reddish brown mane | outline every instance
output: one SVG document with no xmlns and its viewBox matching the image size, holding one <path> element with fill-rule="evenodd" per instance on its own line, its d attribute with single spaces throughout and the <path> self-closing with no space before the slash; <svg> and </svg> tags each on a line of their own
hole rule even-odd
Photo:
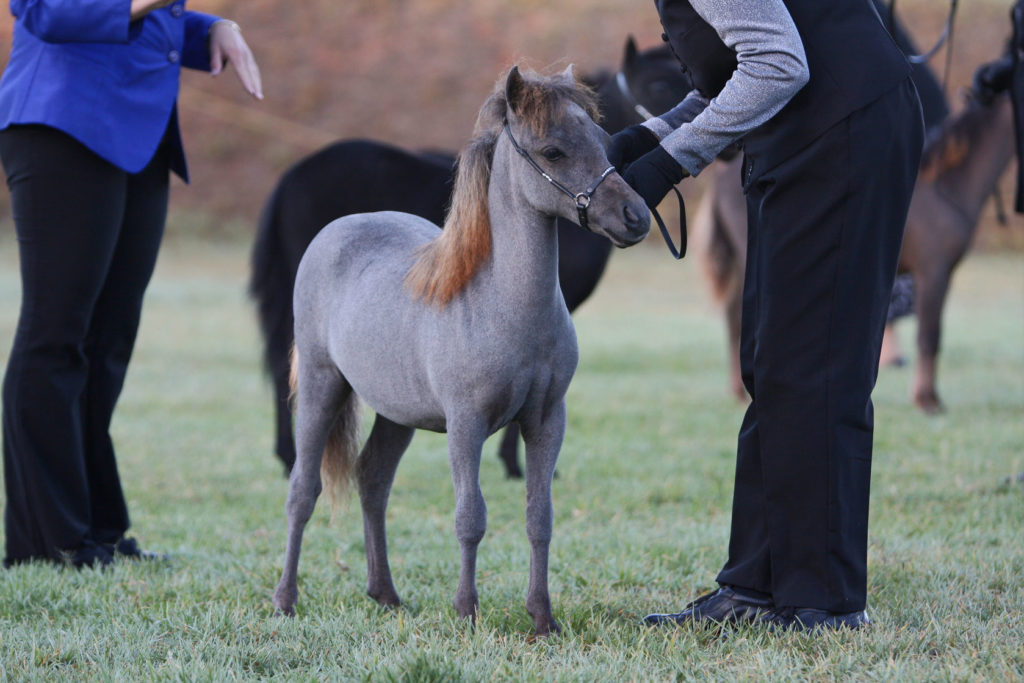
<svg viewBox="0 0 1024 683">
<path fill-rule="evenodd" d="M 455 186 L 451 206 L 441 235 L 422 248 L 406 279 L 406 286 L 419 298 L 442 307 L 465 288 L 491 253 L 491 236 L 487 197 L 494 149 L 506 118 L 507 108 L 503 76 L 479 113 L 474 137 L 459 156 Z M 576 102 L 594 118 L 597 114 L 596 98 L 590 89 L 578 82 L 573 88 L 554 79 L 524 74 L 526 85 L 516 104 L 516 112 L 533 134 L 542 135 L 564 110 L 564 102 Z"/>
<path fill-rule="evenodd" d="M 919 177 L 924 181 L 933 182 L 946 172 L 961 165 L 966 158 L 971 145 L 971 140 L 975 137 L 985 106 L 971 101 L 964 112 L 946 121 L 937 132 L 927 139 L 922 155 Z"/>
</svg>

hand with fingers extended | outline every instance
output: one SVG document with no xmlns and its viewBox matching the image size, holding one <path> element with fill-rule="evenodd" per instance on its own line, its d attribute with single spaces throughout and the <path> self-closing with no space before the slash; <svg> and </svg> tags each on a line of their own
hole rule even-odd
<svg viewBox="0 0 1024 683">
<path fill-rule="evenodd" d="M 251 50 L 242 35 L 240 28 L 235 22 L 228 20 L 219 20 L 212 25 L 209 32 L 209 46 L 211 61 L 211 75 L 218 76 L 227 64 L 232 64 L 243 87 L 256 99 L 263 100 L 262 85 L 260 71 Z"/>
<path fill-rule="evenodd" d="M 660 145 L 655 145 L 652 151 L 647 152 L 628 165 L 622 173 L 623 178 L 645 201 L 648 207 L 654 209 L 676 184 L 689 175 L 677 161 Z"/>
</svg>

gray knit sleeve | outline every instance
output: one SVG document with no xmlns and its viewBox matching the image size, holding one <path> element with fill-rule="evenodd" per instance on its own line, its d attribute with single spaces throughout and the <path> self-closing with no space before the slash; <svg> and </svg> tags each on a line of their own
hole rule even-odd
<svg viewBox="0 0 1024 683">
<path fill-rule="evenodd" d="M 725 44 L 737 53 L 738 67 L 718 95 L 707 101 L 694 90 L 680 104 L 665 114 L 644 124 L 661 138 L 661 145 L 692 175 L 697 175 L 727 146 L 770 119 L 806 84 L 809 74 L 803 45 L 792 19 L 782 0 L 689 0 L 695 11 L 715 29 Z"/>
</svg>

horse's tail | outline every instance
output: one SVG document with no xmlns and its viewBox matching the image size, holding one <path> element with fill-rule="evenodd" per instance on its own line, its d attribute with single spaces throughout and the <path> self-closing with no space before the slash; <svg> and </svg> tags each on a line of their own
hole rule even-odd
<svg viewBox="0 0 1024 683">
<path fill-rule="evenodd" d="M 272 373 L 287 360 L 293 334 L 293 324 L 291 298 L 294 282 L 293 270 L 287 262 L 288 251 L 281 235 L 280 198 L 282 185 L 278 184 L 262 210 L 250 258 L 250 278 L 247 291 L 257 305 L 258 320 L 264 343 L 264 359 L 267 369 Z"/>
<path fill-rule="evenodd" d="M 359 453 L 359 401 L 355 392 L 349 389 L 347 395 L 339 406 L 329 432 L 321 461 L 321 478 L 331 501 L 332 514 L 346 497 L 354 472 L 354 465 Z M 291 397 L 295 397 L 299 382 L 299 355 L 294 343 L 291 348 L 290 383 Z"/>
<path fill-rule="evenodd" d="M 709 187 L 702 198 L 692 224 L 698 254 L 704 277 L 710 287 L 712 296 L 717 303 L 723 303 L 735 285 L 735 262 L 737 258 L 736 250 L 729 239 L 729 235 L 717 206 L 714 187 Z"/>
</svg>

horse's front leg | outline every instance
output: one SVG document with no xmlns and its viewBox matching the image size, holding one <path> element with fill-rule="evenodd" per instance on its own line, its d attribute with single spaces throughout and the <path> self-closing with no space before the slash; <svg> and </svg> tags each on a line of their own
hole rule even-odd
<svg viewBox="0 0 1024 683">
<path fill-rule="evenodd" d="M 479 483 L 479 472 L 483 442 L 488 434 L 478 419 L 448 419 L 448 430 L 449 456 L 455 496 L 455 530 L 461 551 L 461 564 L 459 581 L 453 604 L 460 617 L 467 617 L 475 621 L 478 605 L 478 597 L 475 581 L 477 548 L 486 531 L 487 517 L 486 506 Z"/>
<path fill-rule="evenodd" d="M 549 550 L 553 524 L 552 481 L 566 426 L 566 409 L 564 398 L 537 424 L 523 429 L 526 456 L 526 489 L 527 493 L 526 528 L 531 550 L 529 585 L 526 603 L 528 611 L 534 621 L 536 635 L 543 636 L 560 632 L 560 628 L 554 618 L 552 611 L 548 585 L 548 570 Z"/>
</svg>

